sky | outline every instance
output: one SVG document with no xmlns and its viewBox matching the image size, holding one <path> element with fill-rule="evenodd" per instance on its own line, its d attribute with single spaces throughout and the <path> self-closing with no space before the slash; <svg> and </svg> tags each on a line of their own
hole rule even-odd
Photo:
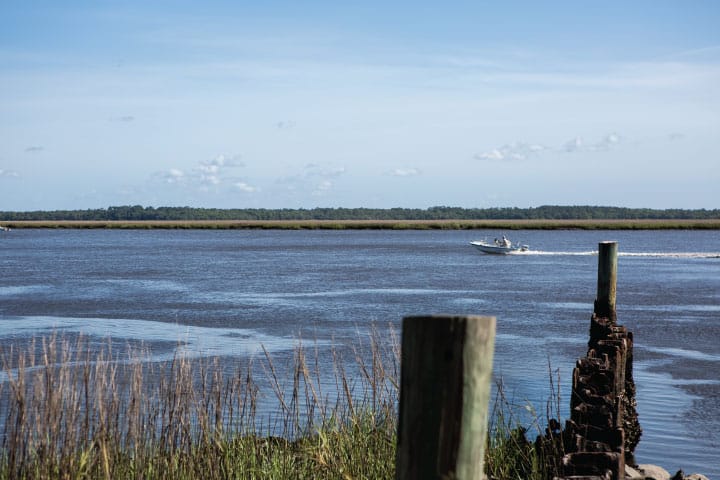
<svg viewBox="0 0 720 480">
<path fill-rule="evenodd" d="M 720 2 L 715 0 L 553 1 L 377 1 L 152 1 L 0 0 L 0 211 L 83 209 L 123 205 L 235 208 L 393 207 L 424 208 L 441 205 L 474 208 L 555 205 L 606 205 L 641 208 L 720 208 Z"/>
</svg>

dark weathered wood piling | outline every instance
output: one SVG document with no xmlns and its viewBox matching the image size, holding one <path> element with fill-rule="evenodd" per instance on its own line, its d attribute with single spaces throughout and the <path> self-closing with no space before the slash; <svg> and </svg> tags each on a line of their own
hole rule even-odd
<svg viewBox="0 0 720 480">
<path fill-rule="evenodd" d="M 402 328 L 401 379 L 396 479 L 482 479 L 485 445 L 487 434 L 487 418 L 495 334 L 495 318 L 475 316 L 421 316 L 404 318 Z"/>
<path fill-rule="evenodd" d="M 565 479 L 608 479 L 618 480 L 624 478 L 625 463 L 634 464 L 633 452 L 639 441 L 641 431 L 636 411 L 635 388 L 632 373 L 633 353 L 633 334 L 616 322 L 617 242 L 602 242 L 599 246 L 598 286 L 593 315 L 591 319 L 587 357 L 579 359 L 573 373 L 573 383 L 570 408 L 570 416 L 564 433 L 566 454 L 562 463 L 562 471 Z"/>
</svg>

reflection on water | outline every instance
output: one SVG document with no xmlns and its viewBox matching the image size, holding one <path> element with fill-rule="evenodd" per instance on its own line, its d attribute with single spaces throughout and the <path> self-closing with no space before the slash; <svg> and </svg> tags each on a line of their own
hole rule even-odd
<svg viewBox="0 0 720 480">
<path fill-rule="evenodd" d="M 707 474 L 713 479 L 718 465 L 709 459 L 707 452 L 697 448 L 697 431 L 692 428 L 687 419 L 687 413 L 699 398 L 690 394 L 679 386 L 689 383 L 675 380 L 668 374 L 654 372 L 649 369 L 650 364 L 635 364 L 634 377 L 637 388 L 636 398 L 638 403 L 638 415 L 644 432 L 636 452 L 636 457 L 640 462 L 661 465 L 671 472 L 683 469 L 689 474 L 692 466 L 694 472 Z M 644 441 L 648 436 L 653 439 L 652 443 Z M 700 385 L 707 381 L 695 381 Z"/>
<path fill-rule="evenodd" d="M 686 349 L 669 347 L 656 347 L 646 346 L 641 348 L 643 348 L 651 352 L 660 353 L 674 357 L 680 357 L 689 359 L 710 361 L 713 362 L 720 362 L 720 354 L 710 354 L 690 349 Z M 720 370 L 720 365 L 718 365 L 718 370 Z"/>
<path fill-rule="evenodd" d="M 152 347 L 153 344 L 170 344 L 176 346 L 168 352 L 151 354 L 147 361 L 163 361 L 172 359 L 174 355 L 180 354 L 188 358 L 224 356 L 249 356 L 262 352 L 263 346 L 269 353 L 293 349 L 298 341 L 291 337 L 282 337 L 274 336 L 250 329 L 224 328 L 210 328 L 161 322 L 129 319 L 76 318 L 58 317 L 12 317 L 0 319 L 0 344 L 5 344 L 19 337 L 43 337 L 77 335 L 99 339 L 130 340 Z"/>
</svg>

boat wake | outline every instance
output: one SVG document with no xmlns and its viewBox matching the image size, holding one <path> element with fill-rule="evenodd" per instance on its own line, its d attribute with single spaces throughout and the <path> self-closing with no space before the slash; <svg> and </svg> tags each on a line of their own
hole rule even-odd
<svg viewBox="0 0 720 480">
<path fill-rule="evenodd" d="M 629 253 L 619 252 L 618 255 L 628 257 L 655 257 L 678 258 L 720 258 L 720 252 L 675 252 L 671 253 L 661 252 L 647 252 Z"/>
<path fill-rule="evenodd" d="M 581 252 L 565 251 L 554 251 L 532 250 L 528 250 L 523 252 L 516 252 L 512 254 L 517 255 L 544 256 L 589 256 L 596 255 L 599 253 L 596 251 L 585 251 Z"/>
<path fill-rule="evenodd" d="M 618 257 L 644 257 L 667 258 L 720 258 L 720 252 L 618 252 Z M 584 251 L 580 252 L 574 251 L 553 251 L 531 250 L 520 252 L 513 252 L 512 255 L 549 256 L 590 256 L 597 255 L 599 251 Z"/>
</svg>

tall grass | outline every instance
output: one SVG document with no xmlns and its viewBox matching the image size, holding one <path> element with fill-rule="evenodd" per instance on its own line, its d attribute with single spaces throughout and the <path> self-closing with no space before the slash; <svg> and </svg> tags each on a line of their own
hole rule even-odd
<svg viewBox="0 0 720 480">
<path fill-rule="evenodd" d="M 561 471 L 561 460 L 564 454 L 566 440 L 561 429 L 561 398 L 559 377 L 554 380 L 552 368 L 548 364 L 550 394 L 546 403 L 546 411 L 542 414 L 538 413 L 532 403 L 525 401 L 518 403 L 507 397 L 505 387 L 501 379 L 495 389 L 496 395 L 489 417 L 489 429 L 485 470 L 490 480 L 550 480 L 558 477 Z M 529 440 L 528 435 L 535 438 L 534 443 Z"/>
<path fill-rule="evenodd" d="M 394 478 L 397 420 L 399 353 L 397 338 L 389 341 L 373 331 L 369 342 L 361 342 L 350 360 L 333 351 L 329 361 L 317 350 L 298 345 L 288 362 L 278 362 L 267 352 L 252 360 L 194 359 L 179 355 L 166 362 L 149 362 L 145 348 L 125 348 L 118 353 L 110 343 L 98 345 L 84 338 L 72 340 L 56 336 L 31 343 L 22 349 L 0 350 L 3 371 L 0 375 L 0 417 L 2 437 L 0 456 L 0 479 L 101 478 L 183 479 Z M 542 458 L 528 446 L 525 433 L 507 413 L 510 402 L 500 397 L 495 410 L 487 464 L 490 478 L 543 478 Z"/>
<path fill-rule="evenodd" d="M 396 365 L 395 352 L 383 350 L 379 339 L 373 342 L 369 358 L 358 351 L 355 364 L 359 373 L 350 380 L 337 353 L 332 366 L 321 365 L 318 356 L 310 362 L 302 345 L 296 348 L 288 375 L 283 375 L 269 354 L 231 370 L 219 359 L 193 359 L 177 355 L 171 362 L 148 363 L 146 351 L 135 349 L 115 355 L 110 343 L 100 348 L 81 338 L 73 342 L 55 336 L 30 345 L 25 351 L 1 351 L 4 377 L 0 385 L 0 411 L 3 415 L 0 478 L 343 478 L 389 478 L 393 475 L 396 421 L 397 369 L 386 370 L 385 364 Z M 329 387 L 319 380 L 327 367 L 336 369 L 336 383 Z M 261 402 L 277 404 L 279 411 L 264 416 L 258 408 Z M 259 391 L 262 383 L 270 392 Z M 268 392 L 272 398 L 260 398 Z M 258 371 L 264 373 L 257 382 Z"/>
</svg>

